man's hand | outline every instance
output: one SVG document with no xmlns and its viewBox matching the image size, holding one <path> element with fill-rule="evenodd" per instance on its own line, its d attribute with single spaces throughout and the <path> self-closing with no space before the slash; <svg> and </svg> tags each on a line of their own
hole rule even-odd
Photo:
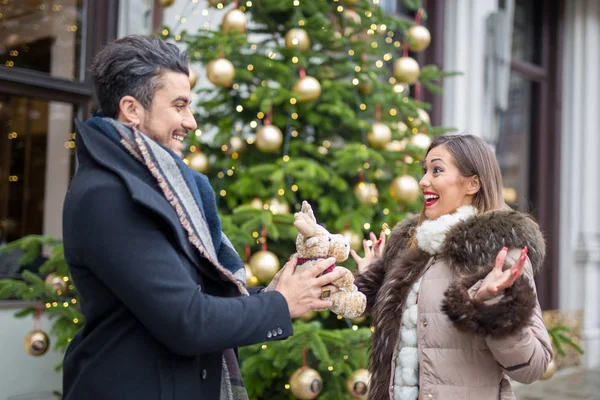
<svg viewBox="0 0 600 400">
<path fill-rule="evenodd" d="M 335 286 L 329 284 L 343 276 L 344 270 L 336 270 L 321 276 L 325 270 L 335 263 L 335 258 L 330 258 L 318 261 L 314 267 L 298 274 L 293 274 L 297 263 L 297 259 L 294 255 L 284 266 L 278 275 L 274 279 L 278 279 L 275 289 L 283 295 L 287 302 L 290 314 L 292 318 L 296 318 L 305 314 L 310 311 L 326 309 L 332 307 L 332 302 L 321 298 L 323 291 L 329 291 L 330 295 L 338 290 Z"/>
</svg>

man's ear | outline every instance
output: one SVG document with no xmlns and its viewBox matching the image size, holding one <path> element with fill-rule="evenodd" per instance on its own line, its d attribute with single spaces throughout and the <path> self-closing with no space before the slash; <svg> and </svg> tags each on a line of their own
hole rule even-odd
<svg viewBox="0 0 600 400">
<path fill-rule="evenodd" d="M 478 175 L 474 175 L 471 177 L 467 179 L 469 179 L 468 184 L 468 194 L 473 195 L 474 195 L 480 190 L 481 186 L 480 179 Z"/>
<path fill-rule="evenodd" d="M 122 97 L 119 103 L 119 112 L 118 121 L 126 123 L 130 123 L 137 127 L 140 125 L 142 106 L 135 98 L 129 95 L 127 95 Z"/>
</svg>

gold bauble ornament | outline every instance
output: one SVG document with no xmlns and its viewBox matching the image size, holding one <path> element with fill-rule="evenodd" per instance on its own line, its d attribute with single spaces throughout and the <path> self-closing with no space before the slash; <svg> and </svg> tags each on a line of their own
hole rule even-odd
<svg viewBox="0 0 600 400">
<path fill-rule="evenodd" d="M 255 287 L 259 285 L 259 283 L 258 279 L 252 272 L 252 270 L 248 264 L 244 264 L 246 276 L 246 287 Z"/>
<path fill-rule="evenodd" d="M 188 76 L 191 90 L 193 88 L 194 88 L 197 82 L 197 74 L 195 70 L 191 68 L 189 68 L 189 76 Z"/>
<path fill-rule="evenodd" d="M 393 67 L 393 74 L 396 79 L 401 83 L 414 84 L 418 80 L 420 72 L 420 67 L 416 60 L 410 57 L 402 57 L 395 60 Z"/>
<path fill-rule="evenodd" d="M 270 199 L 267 203 L 270 211 L 274 214 L 289 214 L 290 212 L 290 206 L 288 202 L 284 200 L 280 200 L 277 197 Z"/>
<path fill-rule="evenodd" d="M 360 25 L 362 21 L 360 15 L 354 10 L 349 8 L 345 8 L 343 12 L 343 17 L 345 20 L 345 27 L 344 34 L 347 36 L 353 33 L 356 28 Z"/>
<path fill-rule="evenodd" d="M 196 171 L 204 174 L 208 172 L 209 168 L 209 161 L 207 156 L 203 153 L 198 151 L 193 153 L 188 156 L 189 164 L 190 168 L 194 169 Z"/>
<path fill-rule="evenodd" d="M 307 51 L 310 47 L 310 39 L 305 29 L 299 28 L 293 28 L 287 32 L 285 38 L 285 43 L 287 49 L 293 50 Z"/>
<path fill-rule="evenodd" d="M 66 293 L 67 289 L 67 284 L 65 280 L 61 277 L 58 276 L 53 273 L 50 273 L 45 279 L 44 281 L 46 285 L 49 285 L 53 287 L 57 294 L 61 295 Z"/>
<path fill-rule="evenodd" d="M 401 136 L 404 136 L 408 130 L 408 126 L 403 121 L 399 121 L 397 125 L 398 130 Z"/>
<path fill-rule="evenodd" d="M 232 63 L 228 60 L 224 58 L 219 58 L 209 62 L 206 68 L 207 72 L 207 77 L 211 82 L 217 86 L 222 87 L 229 87 L 235 75 L 235 69 Z"/>
<path fill-rule="evenodd" d="M 366 205 L 373 205 L 378 203 L 378 194 L 379 196 L 378 190 L 375 184 L 369 183 L 359 182 L 355 188 L 355 194 L 361 204 Z"/>
<path fill-rule="evenodd" d="M 175 2 L 175 0 L 159 0 L 159 3 L 160 7 L 165 8 L 172 6 Z"/>
<path fill-rule="evenodd" d="M 310 102 L 316 100 L 320 97 L 321 91 L 321 86 L 318 80 L 313 77 L 309 76 L 305 76 L 297 81 L 293 87 L 293 91 L 297 94 L 297 100 L 302 103 Z"/>
<path fill-rule="evenodd" d="M 247 204 L 254 208 L 259 209 L 263 209 L 263 203 L 261 199 L 259 198 L 255 198 Z"/>
<path fill-rule="evenodd" d="M 419 134 L 413 135 L 410 139 L 410 144 L 416 147 L 421 151 L 423 156 L 431 144 L 432 143 L 432 139 L 426 134 L 422 133 L 417 133 Z"/>
<path fill-rule="evenodd" d="M 425 132 L 427 130 L 427 126 L 431 124 L 430 117 L 428 113 L 424 110 L 418 107 L 417 112 L 417 117 L 407 117 L 406 123 L 408 127 L 412 129 L 416 129 L 421 132 Z"/>
<path fill-rule="evenodd" d="M 431 123 L 430 115 L 424 110 L 420 108 L 417 109 L 418 119 L 420 120 L 425 124 L 430 125 Z"/>
<path fill-rule="evenodd" d="M 552 359 L 548 365 L 547 369 L 543 376 L 538 379 L 542 380 L 547 380 L 553 377 L 557 369 L 556 364 L 554 359 Z"/>
<path fill-rule="evenodd" d="M 239 152 L 243 150 L 245 148 L 246 144 L 245 140 L 239 136 L 232 136 L 229 142 L 229 150 L 232 152 Z"/>
<path fill-rule="evenodd" d="M 423 51 L 430 45 L 431 40 L 431 36 L 429 30 L 425 27 L 421 25 L 415 25 L 408 29 L 407 33 L 409 49 L 414 52 L 418 52 Z"/>
<path fill-rule="evenodd" d="M 402 175 L 404 176 L 397 177 L 393 180 L 390 186 L 390 194 L 394 199 L 403 203 L 409 203 L 417 199 L 420 193 L 420 189 L 418 181 L 413 177 L 409 175 Z"/>
<path fill-rule="evenodd" d="M 252 255 L 249 261 L 249 265 L 254 276 L 261 282 L 269 283 L 278 271 L 280 264 L 278 259 L 276 255 L 271 252 L 266 250 L 262 250 Z"/>
<path fill-rule="evenodd" d="M 405 138 L 401 140 L 393 140 L 386 144 L 385 149 L 385 150 L 393 152 L 400 152 L 405 150 L 407 142 Z"/>
<path fill-rule="evenodd" d="M 276 126 L 271 124 L 262 127 L 257 131 L 256 136 L 256 140 L 255 142 L 257 147 L 261 152 L 270 153 L 278 151 L 281 147 L 283 143 L 283 135 L 280 129 Z"/>
<path fill-rule="evenodd" d="M 366 369 L 362 368 L 353 372 L 346 382 L 346 387 L 348 392 L 354 399 L 361 400 L 366 400 L 368 396 L 371 373 Z"/>
<path fill-rule="evenodd" d="M 389 127 L 385 124 L 381 122 L 377 122 L 372 125 L 370 130 L 367 135 L 367 139 L 370 146 L 375 149 L 383 149 L 387 143 L 391 141 L 392 137 L 392 133 Z"/>
<path fill-rule="evenodd" d="M 50 340 L 48 336 L 44 331 L 40 330 L 31 331 L 25 338 L 24 343 L 25 352 L 32 356 L 40 356 L 46 353 L 50 346 Z"/>
<path fill-rule="evenodd" d="M 302 367 L 294 372 L 289 381 L 291 393 L 299 399 L 306 400 L 315 399 L 320 393 L 322 389 L 322 379 L 318 372 L 311 368 L 307 367 Z"/>
<path fill-rule="evenodd" d="M 234 8 L 227 12 L 224 17 L 221 27 L 222 31 L 226 34 L 231 34 L 233 33 L 238 34 L 245 33 L 246 29 L 247 19 L 245 13 L 236 8 Z"/>
<path fill-rule="evenodd" d="M 362 244 L 362 237 L 358 234 L 350 229 L 346 229 L 339 233 L 349 242 L 351 249 L 358 251 L 363 247 Z"/>
</svg>

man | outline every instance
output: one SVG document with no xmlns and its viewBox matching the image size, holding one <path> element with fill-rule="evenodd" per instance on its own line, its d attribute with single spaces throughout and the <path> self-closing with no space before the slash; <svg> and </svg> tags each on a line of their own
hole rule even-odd
<svg viewBox="0 0 600 400">
<path fill-rule="evenodd" d="M 77 150 L 79 165 L 66 196 L 63 220 L 65 257 L 79 293 L 86 324 L 70 343 L 64 359 L 64 400 L 142 399 L 147 400 L 248 399 L 241 379 L 235 347 L 286 338 L 293 334 L 291 319 L 310 311 L 331 306 L 331 302 L 321 299 L 322 291 L 335 290 L 329 283 L 341 277 L 334 272 L 319 276 L 334 260 L 323 262 L 311 273 L 292 275 L 297 261 L 291 259 L 264 291 L 249 296 L 241 283 L 244 279 L 243 264 L 222 232 L 216 209 L 214 195 L 206 177 L 191 170 L 181 161 L 183 137 L 197 126 L 189 108 L 191 99 L 187 55 L 161 39 L 135 36 L 121 39 L 106 46 L 97 56 L 92 68 L 97 97 L 105 118 L 96 117 L 78 125 Z"/>
</svg>

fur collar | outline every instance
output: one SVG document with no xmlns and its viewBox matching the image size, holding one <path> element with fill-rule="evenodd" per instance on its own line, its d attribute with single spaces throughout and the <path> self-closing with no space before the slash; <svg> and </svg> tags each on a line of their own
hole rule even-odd
<svg viewBox="0 0 600 400">
<path fill-rule="evenodd" d="M 455 268 L 459 268 L 459 273 L 474 274 L 483 266 L 493 265 L 496 255 L 503 247 L 516 248 L 528 247 L 528 256 L 532 264 L 534 274 L 538 272 L 546 253 L 545 241 L 537 223 L 528 215 L 512 210 L 491 211 L 483 214 L 469 215 L 468 207 L 461 207 L 456 213 L 441 217 L 437 220 L 423 222 L 420 227 L 416 227 L 418 216 L 411 216 L 395 226 L 386 246 L 386 252 L 393 257 L 397 256 L 401 250 L 405 250 L 411 237 L 414 233 L 419 241 L 424 239 L 424 244 L 419 243 L 418 247 L 427 253 L 449 258 Z M 426 228 L 422 227 L 427 224 Z"/>
<path fill-rule="evenodd" d="M 367 272 L 358 276 L 355 283 L 367 297 L 367 310 L 371 313 L 375 330 L 373 339 L 369 364 L 372 375 L 368 399 L 378 400 L 390 398 L 390 385 L 392 358 L 397 341 L 405 301 L 412 286 L 421 276 L 430 263 L 431 255 L 420 247 L 408 248 L 408 243 L 412 236 L 419 233 L 416 226 L 419 216 L 411 216 L 395 226 L 389 239 L 382 258 L 369 267 Z M 462 219 L 446 225 L 447 229 L 436 229 L 444 233 L 424 235 L 439 241 L 439 234 L 445 236 L 435 254 L 436 258 L 446 258 L 458 277 L 474 277 L 485 273 L 493 267 L 496 254 L 505 246 L 509 248 L 520 248 L 527 246 L 534 273 L 538 271 L 545 255 L 545 243 L 537 224 L 527 215 L 511 210 L 500 210 L 463 218 L 462 212 L 454 219 Z M 436 241 L 431 240 L 424 247 L 434 248 Z M 426 227 L 421 233 L 432 232 Z"/>
<path fill-rule="evenodd" d="M 458 208 L 456 212 L 452 214 L 446 214 L 435 220 L 425 220 L 420 226 L 416 228 L 416 236 L 418 247 L 425 251 L 428 254 L 433 255 L 439 252 L 445 239 L 447 233 L 453 226 L 462 221 L 477 214 L 477 209 L 472 206 L 469 205 Z"/>
</svg>

